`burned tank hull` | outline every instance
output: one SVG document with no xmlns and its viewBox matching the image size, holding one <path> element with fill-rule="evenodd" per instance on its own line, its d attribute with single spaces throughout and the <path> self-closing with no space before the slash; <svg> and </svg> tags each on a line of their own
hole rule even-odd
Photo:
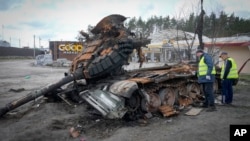
<svg viewBox="0 0 250 141">
<path fill-rule="evenodd" d="M 178 107 L 184 107 L 196 103 L 201 102 L 202 98 L 202 95 L 200 86 L 197 82 L 197 77 L 192 73 L 197 69 L 191 65 L 183 64 L 180 64 L 172 66 L 166 66 L 150 68 L 144 68 L 127 72 L 102 79 L 96 80 L 93 84 L 92 82 L 90 88 L 82 92 L 80 92 L 80 96 L 103 115 L 104 117 L 113 119 L 117 118 L 121 118 L 134 119 L 142 118 L 148 113 L 156 113 L 161 112 L 165 116 L 169 116 L 174 115 L 178 113 Z"/>
</svg>

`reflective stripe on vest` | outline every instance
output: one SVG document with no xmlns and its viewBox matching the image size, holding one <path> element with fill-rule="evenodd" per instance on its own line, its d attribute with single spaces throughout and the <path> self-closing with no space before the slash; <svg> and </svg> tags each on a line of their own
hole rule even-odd
<svg viewBox="0 0 250 141">
<path fill-rule="evenodd" d="M 229 60 L 230 60 L 232 64 L 232 68 L 231 66 L 229 73 L 227 77 L 227 79 L 234 79 L 238 78 L 237 64 L 236 63 L 234 59 L 230 58 L 226 59 Z M 225 63 L 223 63 L 221 73 L 221 78 L 222 80 L 224 75 L 225 69 Z"/>
<path fill-rule="evenodd" d="M 208 66 L 207 65 L 204 60 L 204 55 L 200 60 L 199 62 L 198 73 L 197 72 L 198 76 L 202 76 L 207 75 Z M 216 74 L 215 67 L 213 66 L 212 74 Z"/>
</svg>

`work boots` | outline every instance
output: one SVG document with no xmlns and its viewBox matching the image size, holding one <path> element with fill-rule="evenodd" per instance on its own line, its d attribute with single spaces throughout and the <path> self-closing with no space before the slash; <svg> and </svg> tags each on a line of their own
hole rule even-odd
<svg viewBox="0 0 250 141">
<path fill-rule="evenodd" d="M 216 111 L 216 108 L 214 104 L 213 106 L 209 106 L 207 110 L 205 111 L 210 112 Z"/>
</svg>

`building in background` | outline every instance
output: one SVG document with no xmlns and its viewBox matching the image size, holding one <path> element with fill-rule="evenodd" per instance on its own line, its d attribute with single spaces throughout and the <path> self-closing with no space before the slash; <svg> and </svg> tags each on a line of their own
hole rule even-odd
<svg viewBox="0 0 250 141">
<path fill-rule="evenodd" d="M 10 47 L 10 43 L 6 41 L 2 40 L 0 40 L 0 47 Z"/>
<path fill-rule="evenodd" d="M 229 56 L 230 57 L 234 58 L 237 64 L 239 70 L 246 60 L 250 59 L 250 37 L 248 36 L 236 36 L 234 37 L 230 37 L 216 38 L 214 43 L 210 42 L 204 42 L 205 46 L 205 48 L 209 48 L 213 47 L 219 49 L 219 54 L 222 52 L 227 52 Z M 250 73 L 250 62 L 245 65 L 246 66 L 242 69 L 241 73 Z M 220 61 L 219 65 L 221 65 L 223 63 Z M 218 55 L 217 58 L 219 59 Z"/>
<path fill-rule="evenodd" d="M 54 60 L 61 59 L 66 59 L 72 61 L 78 54 L 82 52 L 84 47 L 83 44 L 84 43 L 73 41 L 50 41 L 49 44 L 49 48 L 51 52 L 52 56 L 53 61 Z"/>
<path fill-rule="evenodd" d="M 195 52 L 196 51 L 199 44 L 198 38 L 197 37 L 194 41 L 193 39 L 194 37 L 194 33 L 186 32 L 179 30 L 171 29 L 167 29 L 169 30 L 165 30 L 155 33 L 151 34 L 149 38 L 151 38 L 151 44 L 149 44 L 147 49 L 142 49 L 145 53 L 147 59 L 152 62 L 156 62 L 157 61 L 167 63 L 177 63 L 183 60 L 194 60 L 196 59 Z M 203 35 L 203 39 L 209 39 L 208 37 L 204 36 Z M 190 51 L 191 52 L 190 57 L 188 56 Z M 193 46 L 192 48 L 190 47 Z"/>
<path fill-rule="evenodd" d="M 152 42 L 148 46 L 148 48 L 144 48 L 143 51 L 145 54 L 146 58 L 152 62 L 156 62 L 157 61 L 166 63 L 179 62 L 181 57 L 182 60 L 187 60 L 188 47 L 193 46 L 191 49 L 191 61 L 196 59 L 195 55 L 195 51 L 196 51 L 199 44 L 198 38 L 193 40 L 194 34 L 192 33 L 180 31 L 178 35 L 176 35 L 177 30 L 167 30 L 157 34 L 151 35 Z M 204 51 L 212 55 L 215 62 L 217 64 L 220 66 L 222 62 L 219 57 L 219 55 L 222 51 L 228 52 L 229 56 L 234 58 L 238 66 L 238 70 L 250 57 L 250 36 L 245 35 L 243 36 L 226 37 L 220 38 L 209 38 L 203 35 L 203 41 L 205 45 Z M 250 73 L 250 62 L 248 62 L 242 70 L 241 73 Z M 185 40 L 183 33 L 186 33 L 187 40 Z"/>
</svg>

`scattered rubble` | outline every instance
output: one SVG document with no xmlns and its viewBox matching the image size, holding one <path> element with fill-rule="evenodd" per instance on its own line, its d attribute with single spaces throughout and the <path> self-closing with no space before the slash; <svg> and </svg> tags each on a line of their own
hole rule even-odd
<svg viewBox="0 0 250 141">
<path fill-rule="evenodd" d="M 59 59 L 55 60 L 57 61 L 53 61 L 52 66 L 53 67 L 70 67 L 70 66 L 72 62 L 73 61 L 68 60 L 65 58 L 61 58 Z"/>
<path fill-rule="evenodd" d="M 25 90 L 24 88 L 12 88 L 8 90 L 10 91 L 8 92 L 21 92 Z"/>
<path fill-rule="evenodd" d="M 194 116 L 198 115 L 202 110 L 202 108 L 192 108 L 187 112 L 186 111 L 185 115 Z"/>
<path fill-rule="evenodd" d="M 77 129 L 73 127 L 72 126 L 69 130 L 70 135 L 74 138 L 76 138 L 80 136 L 80 131 Z"/>
<path fill-rule="evenodd" d="M 160 106 L 159 109 L 161 113 L 162 113 L 164 117 L 169 117 L 175 115 L 176 115 L 180 112 L 177 111 L 172 107 L 168 105 L 163 105 L 165 106 Z"/>
<path fill-rule="evenodd" d="M 51 54 L 41 54 L 43 55 L 38 55 L 36 56 L 36 60 L 35 65 L 40 65 L 44 66 L 48 65 L 52 65 L 53 61 L 52 56 Z"/>
</svg>

